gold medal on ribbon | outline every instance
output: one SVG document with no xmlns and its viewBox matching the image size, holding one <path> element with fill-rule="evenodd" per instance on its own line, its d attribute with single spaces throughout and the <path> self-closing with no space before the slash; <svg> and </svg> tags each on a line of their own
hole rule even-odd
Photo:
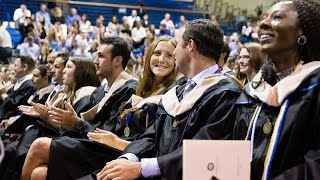
<svg viewBox="0 0 320 180">
<path fill-rule="evenodd" d="M 271 133 L 272 129 L 272 124 L 269 119 L 263 124 L 263 132 L 267 135 Z"/>
<path fill-rule="evenodd" d="M 129 137 L 130 133 L 130 129 L 127 125 L 124 129 L 124 135 L 127 137 Z"/>
</svg>

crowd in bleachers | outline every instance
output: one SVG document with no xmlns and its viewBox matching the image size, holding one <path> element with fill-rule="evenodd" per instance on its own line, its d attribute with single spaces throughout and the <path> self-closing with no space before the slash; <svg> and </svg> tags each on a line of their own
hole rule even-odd
<svg viewBox="0 0 320 180">
<path fill-rule="evenodd" d="M 30 12 L 27 8 L 27 4 L 22 4 L 14 11 L 13 20 L 15 23 L 15 28 L 21 33 L 21 38 L 16 48 L 11 49 L 14 45 L 8 41 L 12 41 L 8 34 L 2 36 L 7 38 L 0 47 L 1 55 L 0 59 L 5 64 L 12 63 L 12 55 L 29 55 L 39 64 L 46 64 L 50 52 L 67 52 L 75 56 L 79 56 L 88 57 L 94 60 L 97 54 L 97 49 L 102 38 L 109 37 L 120 37 L 126 40 L 132 51 L 131 59 L 128 68 L 134 75 L 138 77 L 142 71 L 144 54 L 148 47 L 155 39 L 165 35 L 174 37 L 178 30 L 185 25 L 187 21 L 184 15 L 180 16 L 179 22 L 174 24 L 170 17 L 169 13 L 164 14 L 164 18 L 161 22 L 152 24 L 149 19 L 149 15 L 145 12 L 138 17 L 137 10 L 132 10 L 131 15 L 122 17 L 112 16 L 110 20 L 106 20 L 103 15 L 99 15 L 94 23 L 89 21 L 87 14 L 79 15 L 76 8 L 70 8 L 69 14 L 65 16 L 62 11 L 61 7 L 56 7 L 52 9 L 48 10 L 46 4 L 41 4 L 37 12 Z M 257 43 L 257 37 L 256 28 L 247 23 L 243 25 L 239 33 L 235 32 L 229 36 L 225 36 L 225 39 L 228 43 L 231 50 L 230 57 L 231 64 L 239 64 L 234 60 L 239 54 L 240 50 L 240 46 L 244 43 L 253 41 Z M 7 33 L 4 28 L 9 25 L 6 23 L 1 27 L 0 32 Z M 216 17 L 212 15 L 211 20 L 216 21 Z"/>
</svg>

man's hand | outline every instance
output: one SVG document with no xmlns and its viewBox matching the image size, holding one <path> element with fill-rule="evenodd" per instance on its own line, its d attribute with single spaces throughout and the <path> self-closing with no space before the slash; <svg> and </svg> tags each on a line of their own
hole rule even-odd
<svg viewBox="0 0 320 180">
<path fill-rule="evenodd" d="M 133 180 L 138 178 L 142 176 L 141 173 L 141 162 L 134 162 L 124 159 L 118 159 L 107 163 L 105 167 L 97 174 L 97 180 Z"/>
<path fill-rule="evenodd" d="M 69 103 L 65 102 L 64 102 L 66 109 L 67 110 L 58 109 L 60 108 L 54 108 L 53 106 L 49 112 L 49 116 L 51 120 L 60 125 L 64 128 L 70 130 L 75 130 L 75 123 L 79 120 L 79 116 L 78 118 L 77 114 L 73 108 Z"/>
</svg>

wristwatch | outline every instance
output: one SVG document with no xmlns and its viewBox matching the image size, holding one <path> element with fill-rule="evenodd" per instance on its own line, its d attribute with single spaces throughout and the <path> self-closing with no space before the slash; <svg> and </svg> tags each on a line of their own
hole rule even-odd
<svg viewBox="0 0 320 180">
<path fill-rule="evenodd" d="M 84 125 L 84 121 L 80 119 L 75 123 L 75 127 L 77 130 L 81 130 L 82 129 Z"/>
</svg>

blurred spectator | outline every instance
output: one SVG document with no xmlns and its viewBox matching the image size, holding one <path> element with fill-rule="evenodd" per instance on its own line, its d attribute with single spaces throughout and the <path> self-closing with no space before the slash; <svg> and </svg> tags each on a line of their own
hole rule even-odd
<svg viewBox="0 0 320 180">
<path fill-rule="evenodd" d="M 116 31 L 111 32 L 110 35 L 110 36 L 117 37 L 121 37 L 122 39 L 123 35 L 123 34 L 120 29 L 120 25 L 119 27 L 118 25 Z"/>
<path fill-rule="evenodd" d="M 65 24 L 66 22 L 66 20 L 64 16 L 63 17 L 62 9 L 59 7 L 55 7 L 53 10 L 53 14 L 51 20 L 53 25 L 54 24 L 58 23 L 62 24 Z"/>
<path fill-rule="evenodd" d="M 56 32 L 54 28 L 51 28 L 49 31 L 49 33 L 47 37 L 47 38 L 49 45 L 50 49 L 54 49 L 58 44 L 59 40 L 57 34 L 56 36 Z"/>
<path fill-rule="evenodd" d="M 184 15 L 181 15 L 179 19 L 179 21 L 176 25 L 176 28 L 179 29 L 184 26 L 187 22 L 187 20 L 186 20 Z"/>
<path fill-rule="evenodd" d="M 40 48 L 40 53 L 39 58 L 38 60 L 39 64 L 46 64 L 47 62 L 48 57 L 50 52 L 49 49 L 49 47 L 48 46 L 43 44 Z"/>
<path fill-rule="evenodd" d="M 83 42 L 79 44 L 81 45 L 74 51 L 73 55 L 76 56 L 88 57 L 92 59 L 91 53 L 89 52 L 88 51 L 86 44 Z"/>
<path fill-rule="evenodd" d="M 14 11 L 13 20 L 14 21 L 16 22 L 16 29 L 20 29 L 23 25 L 25 21 L 26 16 L 27 17 L 31 17 L 31 13 L 29 9 L 28 11 L 26 4 L 22 3 L 19 8 Z"/>
<path fill-rule="evenodd" d="M 27 39 L 27 42 L 23 43 L 18 46 L 19 52 L 20 50 L 20 55 L 27 56 L 31 56 L 32 59 L 37 60 L 40 53 L 40 47 L 36 44 L 34 42 L 34 38 L 31 36 L 30 35 Z"/>
<path fill-rule="evenodd" d="M 80 32 L 84 33 L 88 33 L 90 32 L 91 24 L 91 23 L 88 19 L 88 18 L 87 14 L 83 14 L 81 17 L 81 21 L 79 21 L 80 28 Z"/>
<path fill-rule="evenodd" d="M 41 41 L 40 37 L 34 34 L 34 32 L 29 32 L 26 38 L 24 39 L 24 43 L 27 42 L 28 37 L 33 37 L 34 39 L 34 43 L 38 45 L 39 47 L 41 45 Z"/>
<path fill-rule="evenodd" d="M 149 15 L 148 14 L 144 14 L 143 17 L 143 19 L 141 21 L 143 27 L 145 28 L 149 27 L 150 22 L 149 19 Z"/>
<path fill-rule="evenodd" d="M 27 36 L 29 32 L 33 32 L 35 30 L 35 26 L 34 26 L 32 21 L 31 18 L 32 17 L 26 17 L 23 25 L 20 30 L 22 31 L 20 31 L 21 35 L 21 38 L 20 43 L 22 43 Z"/>
<path fill-rule="evenodd" d="M 10 70 L 8 68 L 4 67 L 2 67 L 0 73 L 0 81 L 7 91 L 11 88 L 13 87 L 13 85 L 9 78 L 10 72 Z"/>
<path fill-rule="evenodd" d="M 93 28 L 94 39 L 98 40 L 99 42 L 101 38 L 101 36 L 102 38 L 105 31 L 105 26 L 103 25 L 101 20 L 99 19 L 97 19 L 96 22 L 95 26 Z"/>
<path fill-rule="evenodd" d="M 168 29 L 173 33 L 175 29 L 175 28 L 173 21 L 169 18 L 171 17 L 169 13 L 166 13 L 164 19 L 160 22 L 160 26 L 161 24 L 165 24 L 167 29 Z"/>
<path fill-rule="evenodd" d="M 234 57 L 238 56 L 240 49 L 240 48 L 242 45 L 240 41 L 240 37 L 239 37 L 238 33 L 234 32 L 229 38 L 229 39 L 228 43 L 231 50 L 230 55 L 231 56 L 236 56 Z"/>
<path fill-rule="evenodd" d="M 146 31 L 146 30 L 143 26 L 142 28 L 141 21 L 139 20 L 137 21 L 136 22 L 136 27 L 133 28 L 131 34 L 132 32 L 133 47 L 136 49 L 140 47 L 140 46 L 144 44 L 145 37 L 147 36 Z"/>
<path fill-rule="evenodd" d="M 47 32 L 49 32 L 49 28 L 47 31 L 41 23 L 40 22 L 37 26 L 37 34 L 41 40 L 45 39 L 47 35 Z"/>
<path fill-rule="evenodd" d="M 166 36 L 164 35 L 171 36 L 171 31 L 168 29 L 167 28 L 165 23 L 161 24 L 160 23 L 159 34 L 157 36 L 157 37 Z"/>
<path fill-rule="evenodd" d="M 109 23 L 108 24 L 108 29 L 111 35 L 113 32 L 116 32 L 118 27 L 119 27 L 120 30 L 120 25 L 119 25 L 117 16 L 114 15 L 114 17 L 113 15 Z"/>
<path fill-rule="evenodd" d="M 124 28 L 124 24 L 128 24 L 129 26 L 129 30 L 130 28 L 130 26 L 128 21 L 128 17 L 127 16 L 123 16 L 122 19 L 122 24 L 120 24 L 120 27 L 122 31 Z"/>
<path fill-rule="evenodd" d="M 241 41 L 243 44 L 247 42 L 252 42 L 252 38 L 251 35 L 253 32 L 253 30 L 250 22 L 248 22 L 242 26 L 241 34 L 242 38 Z"/>
<path fill-rule="evenodd" d="M 0 29 L 0 61 L 4 64 L 8 64 L 10 63 L 10 59 L 12 55 L 12 48 L 13 46 L 11 37 L 9 33 L 5 28 L 1 26 Z"/>
<path fill-rule="evenodd" d="M 80 32 L 81 32 L 80 29 L 80 21 L 76 20 L 74 22 L 73 20 L 72 27 Z M 69 28 L 70 28 L 70 27 L 69 26 Z"/>
<path fill-rule="evenodd" d="M 131 36 L 131 32 L 130 27 L 128 23 L 124 23 L 123 26 L 124 29 L 121 30 L 122 33 L 127 34 L 130 36 Z"/>
<path fill-rule="evenodd" d="M 66 43 L 66 37 L 61 37 L 59 45 L 55 47 L 54 51 L 62 51 L 63 48 L 67 50 L 67 52 L 71 52 L 72 51 L 71 47 L 67 46 Z"/>
<path fill-rule="evenodd" d="M 71 26 L 76 19 L 79 23 L 81 21 L 81 17 L 77 14 L 77 10 L 74 8 L 70 8 L 70 13 L 67 17 L 66 22 L 68 26 Z"/>
<path fill-rule="evenodd" d="M 98 18 L 102 23 L 102 25 L 106 24 L 104 23 L 105 19 L 103 15 L 99 15 Z"/>
<path fill-rule="evenodd" d="M 94 41 L 92 45 L 91 46 L 90 50 L 87 52 L 91 53 L 93 61 L 94 60 L 95 60 L 97 56 L 97 52 L 99 44 L 98 41 Z"/>
<path fill-rule="evenodd" d="M 40 11 L 36 12 L 35 17 L 36 23 L 39 23 L 40 19 L 40 16 L 43 16 L 45 23 L 46 24 L 49 26 L 51 23 L 50 16 L 48 12 L 47 11 L 47 6 L 45 4 L 41 4 L 40 9 Z"/>
<path fill-rule="evenodd" d="M 136 10 L 132 10 L 131 14 L 132 15 L 128 16 L 128 21 L 130 28 L 130 29 L 134 29 L 132 28 L 135 27 L 135 23 L 136 21 L 140 21 L 140 17 L 138 16 L 137 15 L 137 11 Z"/>
<path fill-rule="evenodd" d="M 148 28 L 147 29 L 147 36 L 146 41 L 145 43 L 147 47 L 153 42 L 156 36 L 155 30 L 155 26 L 154 24 L 150 24 Z"/>
</svg>

